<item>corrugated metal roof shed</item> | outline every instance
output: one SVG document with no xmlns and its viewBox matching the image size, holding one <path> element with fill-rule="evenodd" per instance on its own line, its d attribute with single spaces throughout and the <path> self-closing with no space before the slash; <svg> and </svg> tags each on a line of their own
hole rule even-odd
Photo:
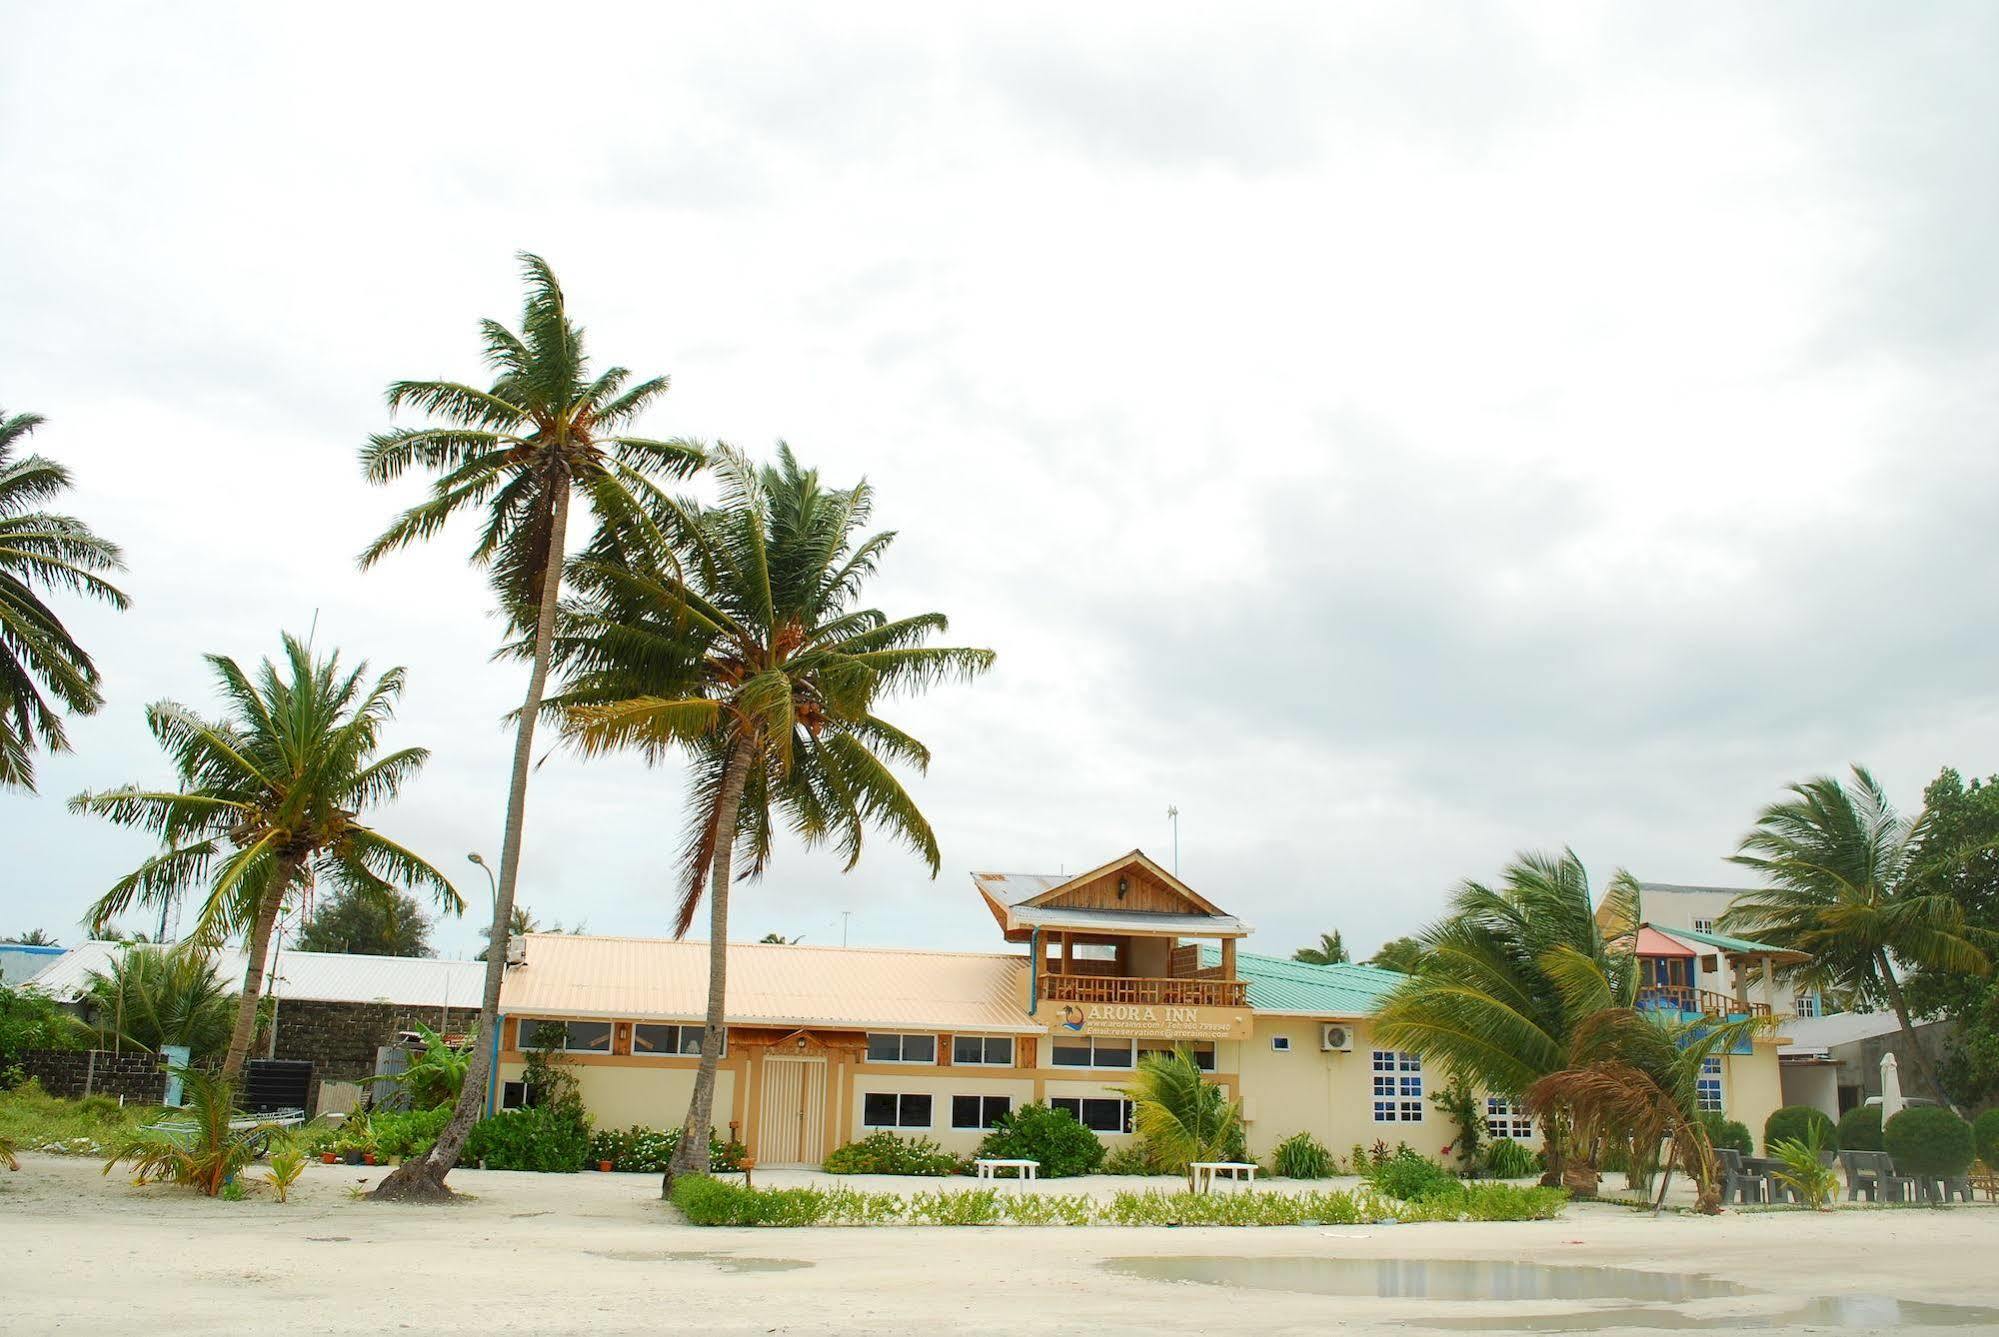
<svg viewBox="0 0 1999 1337">
<path fill-rule="evenodd" d="M 728 945 L 727 1021 L 737 1025 L 827 1026 L 882 1029 L 958 1029 L 1036 1035 L 1046 1028 L 1024 1014 L 1024 956 L 1015 955 L 734 943 Z M 690 1021 L 705 1015 L 708 977 L 707 942 L 647 938 L 528 935 L 525 964 L 508 968 L 501 1008 L 511 1016 L 581 1016 Z"/>
<path fill-rule="evenodd" d="M 410 1006 L 467 1008 L 479 1005 L 486 966 L 481 962 L 303 952 L 286 949 L 276 956 L 276 976 L 269 990 L 277 998 L 337 1002 L 386 1002 Z M 30 982 L 32 987 L 61 1001 L 73 1002 L 87 989 L 90 972 L 108 972 L 115 955 L 129 949 L 125 944 L 92 941 L 78 945 L 39 971 Z M 238 949 L 226 948 L 215 953 L 216 968 L 224 980 L 241 982 L 248 956 Z"/>
<path fill-rule="evenodd" d="M 1236 973 L 1248 983 L 1248 1000 L 1252 1010 L 1277 1014 L 1321 1016 L 1331 1018 L 1363 1018 L 1373 1015 L 1390 992 L 1406 978 L 1401 973 L 1364 965 L 1342 964 L 1321 966 L 1253 954 L 1238 954 Z M 1218 947 L 1201 946 L 1202 966 L 1218 966 L 1221 960 Z"/>
</svg>

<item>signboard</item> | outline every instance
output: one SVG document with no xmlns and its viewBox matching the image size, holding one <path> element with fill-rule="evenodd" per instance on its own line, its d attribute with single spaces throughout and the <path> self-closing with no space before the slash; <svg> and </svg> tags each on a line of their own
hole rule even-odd
<svg viewBox="0 0 1999 1337">
<path fill-rule="evenodd" d="M 1098 1037 L 1116 1039 L 1249 1040 L 1252 1014 L 1249 1008 L 1202 1007 L 1153 1004 L 1067 1003 L 1043 1000 L 1039 1013 L 1049 1021 L 1050 1035 L 1059 1041 L 1064 1036 Z"/>
</svg>

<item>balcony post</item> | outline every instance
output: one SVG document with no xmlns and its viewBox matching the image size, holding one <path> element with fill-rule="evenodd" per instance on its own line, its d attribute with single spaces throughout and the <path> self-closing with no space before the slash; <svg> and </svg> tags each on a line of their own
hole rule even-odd
<svg viewBox="0 0 1999 1337">
<path fill-rule="evenodd" d="M 1224 938 L 1221 943 L 1221 972 L 1223 980 L 1234 980 L 1236 976 L 1236 938 Z"/>
<path fill-rule="evenodd" d="M 1062 974 L 1073 974 L 1073 940 L 1071 931 L 1064 930 L 1062 934 Z"/>
</svg>

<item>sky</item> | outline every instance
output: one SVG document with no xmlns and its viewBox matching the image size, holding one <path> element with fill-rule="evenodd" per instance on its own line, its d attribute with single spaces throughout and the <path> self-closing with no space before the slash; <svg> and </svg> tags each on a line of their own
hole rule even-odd
<svg viewBox="0 0 1999 1337">
<path fill-rule="evenodd" d="M 940 835 L 941 874 L 883 838 L 847 873 L 830 852 L 782 845 L 766 878 L 736 895 L 732 937 L 997 949 L 970 871 L 1083 871 L 1139 846 L 1180 873 L 1281 955 L 1335 927 L 1362 953 L 1435 917 L 1461 878 L 1493 879 L 1517 851 L 1575 849 L 1597 879 L 1740 883 L 1726 856 L 1783 785 L 1862 761 L 1911 809 L 1939 767 L 1999 771 L 1999 448 L 1999 80 L 1999 11 L 1982 4 L 1536 4 L 659 7 L 0 5 L 0 407 L 48 417 L 32 444 L 75 471 L 68 507 L 126 548 L 129 612 L 60 601 L 105 674 L 105 709 L 72 725 L 73 755 L 41 759 L 40 794 L 0 793 L 0 935 L 40 926 L 72 942 L 86 905 L 150 852 L 146 838 L 65 811 L 73 792 L 171 776 L 142 722 L 149 701 L 216 708 L 204 652 L 257 659 L 288 629 L 410 679 L 389 743 L 432 748 L 429 768 L 374 824 L 453 874 L 476 911 L 435 930 L 444 954 L 476 951 L 486 882 L 466 852 L 497 860 L 520 666 L 490 658 L 500 634 L 466 526 L 362 574 L 353 558 L 420 487 L 371 488 L 356 461 L 394 378 L 479 379 L 477 319 L 518 320 L 517 250 L 552 262 L 598 361 L 674 378 L 644 429 L 769 453 L 781 438 L 836 484 L 868 477 L 896 542 L 872 597 L 887 612 L 946 611 L 952 643 L 995 648 L 996 671 L 889 711 L 936 754 L 912 788 Z M 545 737 L 531 792 L 520 898 L 540 919 L 630 935 L 668 932 L 684 776 L 629 759 L 582 761 Z"/>
</svg>

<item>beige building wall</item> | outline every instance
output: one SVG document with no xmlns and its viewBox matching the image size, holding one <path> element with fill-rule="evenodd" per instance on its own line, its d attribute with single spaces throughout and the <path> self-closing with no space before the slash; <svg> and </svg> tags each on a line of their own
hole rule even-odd
<svg viewBox="0 0 1999 1337">
<path fill-rule="evenodd" d="M 1242 1045 L 1241 1076 L 1249 1149 L 1256 1157 L 1266 1158 L 1276 1145 L 1300 1131 L 1309 1132 L 1344 1162 L 1357 1144 L 1370 1148 L 1378 1139 L 1392 1146 L 1402 1142 L 1432 1158 L 1456 1135 L 1455 1124 L 1428 1100 L 1440 1076 L 1425 1065 L 1420 1119 L 1377 1123 L 1373 1114 L 1372 1026 L 1370 1022 L 1264 1015 L 1255 1018 L 1253 1038 Z M 1352 1051 L 1321 1051 L 1321 1027 L 1327 1020 L 1350 1029 Z M 1271 1041 L 1279 1036 L 1289 1039 L 1289 1050 L 1276 1050 Z"/>
<path fill-rule="evenodd" d="M 1784 1104 L 1782 1076 L 1777 1055 L 1778 1045 L 1775 1040 L 1759 1040 L 1753 1044 L 1751 1055 L 1725 1055 L 1723 1062 L 1723 1101 L 1726 1117 L 1740 1122 L 1748 1128 L 1757 1147 L 1763 1150 L 1764 1126 L 1770 1114 Z"/>
<path fill-rule="evenodd" d="M 693 1065 L 649 1068 L 643 1060 L 624 1059 L 615 1064 L 570 1062 L 563 1069 L 577 1080 L 579 1094 L 597 1129 L 619 1130 L 637 1125 L 665 1131 L 680 1127 L 690 1103 L 695 1071 Z M 718 1071 L 714 1108 L 717 1133 L 726 1139 L 734 1101 L 735 1074 L 726 1068 Z M 522 1080 L 523 1063 L 503 1060 L 499 1065 L 500 1082 Z"/>
<path fill-rule="evenodd" d="M 951 1125 L 951 1097 L 958 1095 L 1007 1096 L 1015 1109 L 1034 1100 L 1034 1082 L 1030 1076 L 1022 1076 L 1017 1069 L 960 1069 L 924 1066 L 906 1072 L 884 1073 L 877 1067 L 863 1067 L 853 1074 L 845 1125 L 850 1132 L 849 1141 L 862 1138 L 875 1131 L 864 1124 L 864 1098 L 869 1093 L 924 1093 L 932 1095 L 932 1124 L 927 1128 L 905 1127 L 891 1130 L 904 1137 L 929 1137 L 949 1152 L 962 1156 L 971 1155 L 985 1135 L 985 1129 L 954 1129 Z"/>
</svg>

